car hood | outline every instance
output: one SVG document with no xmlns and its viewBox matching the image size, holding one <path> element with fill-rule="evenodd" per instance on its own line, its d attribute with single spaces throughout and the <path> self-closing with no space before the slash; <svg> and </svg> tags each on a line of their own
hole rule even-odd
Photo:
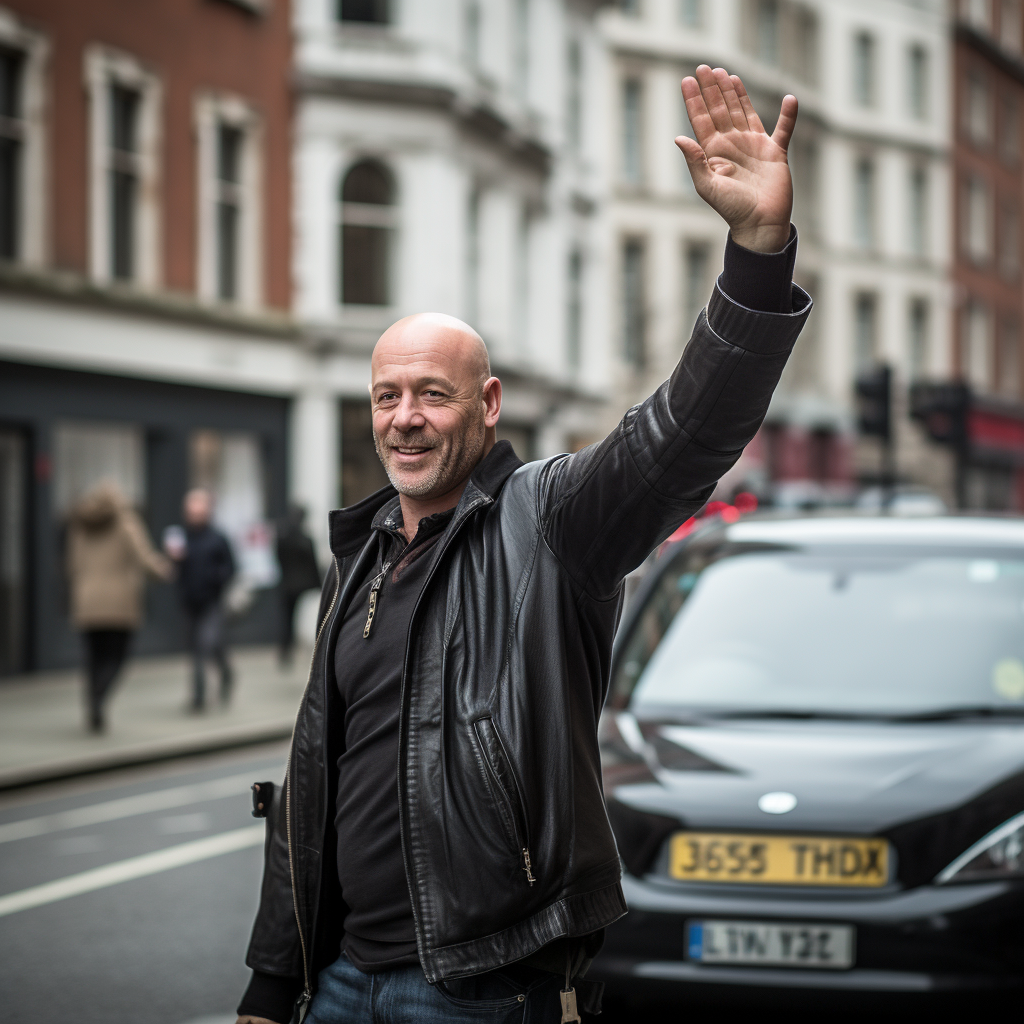
<svg viewBox="0 0 1024 1024">
<path fill-rule="evenodd" d="M 613 771 L 605 775 L 610 797 L 639 810 L 678 819 L 688 827 L 881 834 L 901 825 L 960 808 L 1024 771 L 1024 723 L 913 723 L 802 721 L 738 721 L 676 724 L 662 720 L 639 722 L 627 713 L 616 716 L 618 731 L 634 753 L 642 757 L 648 770 L 617 782 Z M 764 793 L 784 791 L 796 797 L 796 805 L 785 814 L 764 813 L 757 805 Z"/>
</svg>

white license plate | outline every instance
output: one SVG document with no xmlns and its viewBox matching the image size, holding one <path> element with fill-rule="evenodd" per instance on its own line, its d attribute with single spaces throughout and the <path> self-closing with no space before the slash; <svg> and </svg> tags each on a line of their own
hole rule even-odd
<svg viewBox="0 0 1024 1024">
<path fill-rule="evenodd" d="M 771 923 L 752 921 L 718 920 L 690 920 L 687 929 L 687 957 L 693 961 L 718 964 L 738 964 L 835 969 L 850 968 L 854 961 L 854 928 L 850 926 L 803 923 Z"/>
</svg>

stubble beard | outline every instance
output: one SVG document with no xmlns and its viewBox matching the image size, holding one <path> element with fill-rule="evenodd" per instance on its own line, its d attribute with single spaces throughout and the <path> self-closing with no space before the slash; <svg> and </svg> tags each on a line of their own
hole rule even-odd
<svg viewBox="0 0 1024 1024">
<path fill-rule="evenodd" d="M 400 494 L 413 498 L 428 499 L 446 494 L 469 475 L 480 459 L 485 444 L 486 428 L 481 420 L 469 422 L 458 432 L 445 436 L 432 431 L 420 430 L 405 434 L 393 430 L 381 438 L 374 432 L 374 443 L 377 454 L 391 483 Z M 403 480 L 400 472 L 393 468 L 391 461 L 393 447 L 416 446 L 428 445 L 439 452 L 429 471 L 411 484 Z"/>
</svg>

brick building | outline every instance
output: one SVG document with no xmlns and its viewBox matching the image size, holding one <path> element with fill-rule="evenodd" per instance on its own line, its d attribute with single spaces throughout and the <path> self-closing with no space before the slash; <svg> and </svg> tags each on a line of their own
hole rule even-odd
<svg viewBox="0 0 1024 1024">
<path fill-rule="evenodd" d="M 954 182 L 952 198 L 955 216 L 953 331 L 956 375 L 970 384 L 972 396 L 964 499 L 971 508 L 1024 509 L 1024 363 L 1022 359 L 1021 217 L 1022 195 L 1022 118 L 1024 114 L 1024 15 L 1021 0 L 959 0 L 954 16 Z"/>
<path fill-rule="evenodd" d="M 289 317 L 291 269 L 291 15 L 287 0 L 40 0 L 0 0 L 0 609 L 0 673 L 71 663 L 78 653 L 63 607 L 62 525 L 72 502 L 100 478 L 111 477 L 142 511 L 155 538 L 179 517 L 180 496 L 189 485 L 204 483 L 218 492 L 220 521 L 234 541 L 242 566 L 241 585 L 256 593 L 272 579 L 265 522 L 282 511 L 286 495 L 289 398 L 302 381 L 301 348 Z M 136 649 L 145 653 L 175 649 L 183 640 L 172 589 L 157 586 Z M 265 636 L 274 608 L 264 594 L 235 628 L 239 636 Z"/>
</svg>

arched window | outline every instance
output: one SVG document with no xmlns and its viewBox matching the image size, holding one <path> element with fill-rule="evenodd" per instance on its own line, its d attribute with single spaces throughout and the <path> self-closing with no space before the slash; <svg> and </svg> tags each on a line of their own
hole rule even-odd
<svg viewBox="0 0 1024 1024">
<path fill-rule="evenodd" d="M 345 304 L 386 305 L 391 304 L 390 269 L 393 230 L 395 225 L 394 190 L 393 178 L 387 168 L 377 160 L 365 160 L 350 167 L 341 186 L 340 249 L 341 276 L 340 283 L 341 301 Z"/>
</svg>

